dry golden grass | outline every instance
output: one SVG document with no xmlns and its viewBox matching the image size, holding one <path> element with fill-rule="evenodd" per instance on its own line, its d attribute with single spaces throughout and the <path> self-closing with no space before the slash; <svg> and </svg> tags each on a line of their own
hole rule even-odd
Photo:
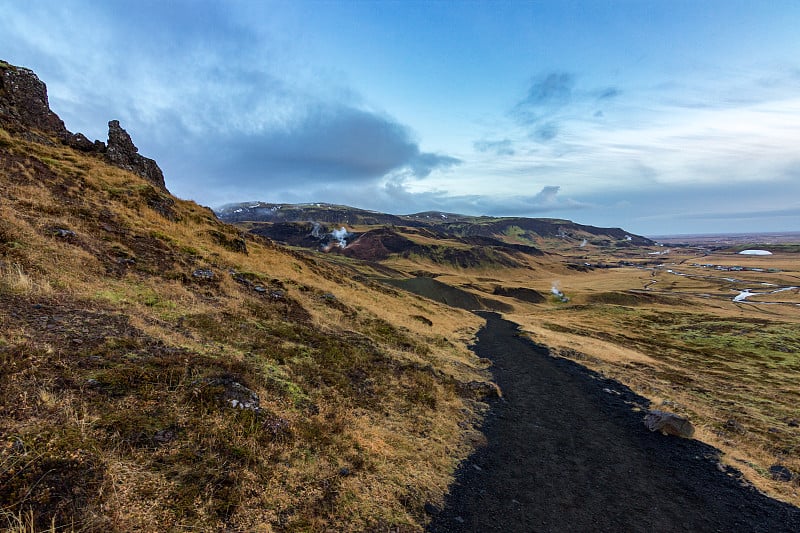
<svg viewBox="0 0 800 533">
<path fill-rule="evenodd" d="M 29 510 L 28 512 L 13 514 L 0 511 L 0 526 L 8 533 L 56 533 L 58 532 L 71 533 L 75 531 L 71 528 L 56 528 L 55 524 L 51 523 L 47 529 L 42 529 L 37 527 L 34 518 L 33 512 Z"/>
<path fill-rule="evenodd" d="M 249 237 L 243 254 L 238 229 L 219 223 L 208 209 L 164 195 L 138 177 L 67 148 L 30 143 L 3 133 L 2 156 L 10 162 L 0 175 L 0 389 L 0 482 L 0 502 L 10 527 L 63 528 L 122 531 L 178 529 L 260 531 L 421 529 L 425 502 L 441 502 L 457 462 L 468 454 L 474 442 L 458 424 L 481 410 L 480 404 L 455 395 L 457 380 L 485 379 L 476 357 L 466 347 L 481 323 L 475 316 L 357 278 L 358 271 L 321 257 L 292 251 Z M 227 379 L 241 382 L 260 397 L 261 414 L 235 409 L 222 400 Z M 214 272 L 211 281 L 193 275 L 202 268 Z"/>
<path fill-rule="evenodd" d="M 0 291 L 6 291 L 13 294 L 40 296 L 52 295 L 53 291 L 52 287 L 46 279 L 35 279 L 26 273 L 21 265 L 17 263 L 13 263 L 10 265 L 0 265 Z"/>
</svg>

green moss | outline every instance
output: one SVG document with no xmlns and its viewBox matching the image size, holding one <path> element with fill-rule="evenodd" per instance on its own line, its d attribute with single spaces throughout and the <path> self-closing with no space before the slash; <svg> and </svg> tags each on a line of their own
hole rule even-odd
<svg viewBox="0 0 800 533">
<path fill-rule="evenodd" d="M 116 305 L 118 305 L 135 302 L 150 307 L 169 313 L 178 309 L 178 305 L 172 301 L 161 297 L 159 293 L 151 288 L 135 286 L 131 286 L 124 289 L 106 289 L 98 291 L 94 293 L 94 298 L 107 301 Z"/>
<path fill-rule="evenodd" d="M 195 257 L 199 257 L 202 255 L 200 251 L 196 248 L 191 246 L 181 246 L 180 251 L 185 254 Z"/>
<path fill-rule="evenodd" d="M 310 399 L 302 387 L 293 381 L 285 369 L 263 358 L 259 357 L 251 356 L 254 365 L 260 369 L 266 383 L 266 387 L 280 395 L 289 399 L 295 407 L 300 407 L 309 403 Z"/>
<path fill-rule="evenodd" d="M 172 244 L 176 244 L 175 239 L 171 236 L 156 230 L 150 231 L 150 237 Z"/>
</svg>

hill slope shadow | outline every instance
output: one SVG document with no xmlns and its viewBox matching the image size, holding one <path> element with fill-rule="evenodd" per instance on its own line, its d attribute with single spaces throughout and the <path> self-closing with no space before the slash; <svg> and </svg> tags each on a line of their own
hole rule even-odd
<svg viewBox="0 0 800 533">
<path fill-rule="evenodd" d="M 718 464 L 719 450 L 697 441 L 665 436 L 648 432 L 642 423 L 643 413 L 632 410 L 649 402 L 626 387 L 568 360 L 549 357 L 547 349 L 519 336 L 516 325 L 491 313 L 480 313 L 488 319 L 474 347 L 477 356 L 492 359 L 494 377 L 504 392 L 504 399 L 497 401 L 483 427 L 489 443 L 461 466 L 444 509 L 435 513 L 428 532 L 483 531 L 525 532 L 596 531 L 771 531 L 800 531 L 800 509 L 769 498 L 743 482 L 740 472 Z"/>
<path fill-rule="evenodd" d="M 480 297 L 469 292 L 449 285 L 429 277 L 418 277 L 407 279 L 386 279 L 381 281 L 406 290 L 413 293 L 450 306 L 471 311 L 476 310 L 489 310 L 503 312 L 509 312 L 514 309 L 507 304 L 490 298 Z"/>
</svg>

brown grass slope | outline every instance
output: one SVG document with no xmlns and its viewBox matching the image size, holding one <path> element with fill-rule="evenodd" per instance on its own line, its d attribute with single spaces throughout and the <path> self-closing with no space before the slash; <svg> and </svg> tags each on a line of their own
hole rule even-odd
<svg viewBox="0 0 800 533">
<path fill-rule="evenodd" d="M 326 530 L 417 531 L 425 524 L 424 504 L 441 500 L 457 461 L 469 453 L 473 424 L 482 404 L 459 395 L 459 382 L 482 378 L 478 360 L 465 347 L 480 322 L 475 316 L 365 281 L 346 267 L 288 250 L 219 222 L 209 209 L 175 198 L 134 174 L 108 165 L 100 155 L 79 152 L 38 131 L 34 137 L 0 130 L 0 527 L 93 531 L 173 530 L 288 531 Z"/>
</svg>

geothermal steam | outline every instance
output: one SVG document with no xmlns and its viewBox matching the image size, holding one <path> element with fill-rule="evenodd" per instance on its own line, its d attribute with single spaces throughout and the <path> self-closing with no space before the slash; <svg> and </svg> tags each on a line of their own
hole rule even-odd
<svg viewBox="0 0 800 533">
<path fill-rule="evenodd" d="M 347 239 L 350 234 L 343 226 L 339 229 L 335 229 L 330 233 L 334 240 L 336 240 L 341 248 L 345 248 L 347 245 Z"/>
<path fill-rule="evenodd" d="M 568 302 L 569 298 L 560 290 L 560 281 L 556 281 L 552 283 L 551 289 L 551 293 L 558 299 L 562 302 Z"/>
</svg>

